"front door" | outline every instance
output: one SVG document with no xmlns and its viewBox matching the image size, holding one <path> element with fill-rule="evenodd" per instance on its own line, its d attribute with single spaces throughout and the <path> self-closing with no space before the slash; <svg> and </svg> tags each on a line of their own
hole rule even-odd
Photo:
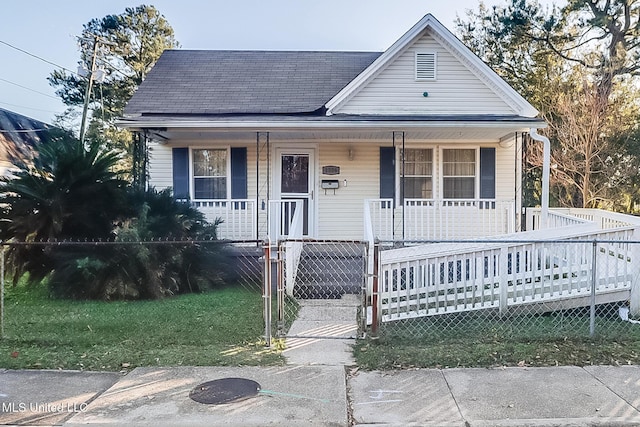
<svg viewBox="0 0 640 427">
<path fill-rule="evenodd" d="M 315 180 L 314 161 L 313 150 L 309 149 L 298 149 L 290 150 L 281 149 L 278 152 L 279 199 L 284 200 L 301 200 L 303 209 L 303 236 L 312 236 L 314 233 L 314 192 Z M 284 209 L 282 213 L 290 218 L 293 214 L 293 210 Z"/>
</svg>

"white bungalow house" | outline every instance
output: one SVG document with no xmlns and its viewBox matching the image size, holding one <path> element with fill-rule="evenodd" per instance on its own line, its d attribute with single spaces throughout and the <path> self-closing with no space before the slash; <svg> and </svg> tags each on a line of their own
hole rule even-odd
<svg viewBox="0 0 640 427">
<path fill-rule="evenodd" d="M 522 229 L 521 151 L 524 137 L 540 141 L 536 131 L 547 126 L 533 107 L 429 13 L 384 52 L 250 51 L 166 50 L 128 104 L 120 124 L 144 136 L 149 148 L 149 185 L 159 189 L 171 187 L 177 198 L 188 200 L 210 219 L 221 217 L 220 237 L 230 239 L 298 238 L 367 240 L 495 238 L 515 239 L 512 234 Z M 509 306 L 545 295 L 558 299 L 588 295 L 592 259 L 589 251 L 567 257 L 547 246 L 496 243 L 489 249 L 466 244 L 425 245 L 422 251 L 385 250 L 380 262 L 380 300 L 374 303 L 385 320 L 463 310 Z M 597 238 L 605 227 L 615 227 L 616 235 L 602 235 L 609 239 L 630 240 L 637 225 L 628 217 L 596 222 L 601 212 L 550 212 L 548 220 L 534 221 L 536 215 L 527 216 L 529 230 L 540 224 L 555 228 L 551 234 L 520 234 L 522 239 Z M 631 262 L 628 247 L 602 251 L 617 268 L 599 282 L 609 299 L 629 299 L 638 274 Z M 398 285 L 399 277 L 416 283 Z M 640 297 L 636 297 L 636 311 L 640 313 Z M 555 283 L 556 288 L 544 285 L 546 279 Z M 538 283 L 543 291 L 531 290 Z"/>
<path fill-rule="evenodd" d="M 520 154 L 522 134 L 546 126 L 535 109 L 433 17 L 428 14 L 385 52 L 214 51 L 166 50 L 128 104 L 122 126 L 146 134 L 149 141 L 149 185 L 158 188 L 172 187 L 176 197 L 187 198 L 211 218 L 222 217 L 221 236 L 233 239 L 257 239 L 284 233 L 270 228 L 266 217 L 288 212 L 282 201 L 295 199 L 303 201 L 303 235 L 321 239 L 363 239 L 365 200 L 384 238 L 461 237 L 452 224 L 464 222 L 472 234 L 515 232 L 521 214 Z M 436 221 L 427 211 L 444 215 L 446 221 L 428 226 L 415 227 L 414 220 Z M 481 227 L 476 214 L 484 219 Z"/>
</svg>

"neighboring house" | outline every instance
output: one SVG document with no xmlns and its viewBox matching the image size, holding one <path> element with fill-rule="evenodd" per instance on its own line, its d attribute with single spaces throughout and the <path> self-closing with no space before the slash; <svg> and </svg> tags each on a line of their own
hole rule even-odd
<svg viewBox="0 0 640 427">
<path fill-rule="evenodd" d="M 366 201 L 374 222 L 388 216 L 395 224 L 385 224 L 384 238 L 417 238 L 430 237 L 409 225 L 408 215 L 426 215 L 415 210 L 445 210 L 452 223 L 460 213 L 472 234 L 513 232 L 519 225 L 521 208 L 521 134 L 547 126 L 536 110 L 432 16 L 428 14 L 385 52 L 227 51 L 166 50 L 128 104 L 121 125 L 149 136 L 149 185 L 158 188 L 172 187 L 176 197 L 189 199 L 211 218 L 222 216 L 221 236 L 231 239 L 277 237 L 285 232 L 288 225 L 275 223 L 291 212 L 283 200 L 302 200 L 304 236 L 325 239 L 363 239 Z M 437 225 L 430 230 L 430 236 L 462 236 Z M 473 211 L 487 218 L 484 228 L 467 212 Z"/>
<path fill-rule="evenodd" d="M 532 211 L 523 219 L 521 172 L 523 141 L 546 142 L 536 130 L 547 126 L 535 109 L 431 15 L 427 15 L 384 52 L 232 51 L 167 50 L 128 103 L 120 125 L 145 136 L 149 152 L 149 186 L 172 189 L 176 198 L 190 201 L 210 218 L 223 218 L 218 234 L 225 239 L 290 239 L 285 246 L 286 291 L 290 296 L 306 286 L 323 286 L 323 273 L 341 270 L 326 258 L 316 264 L 319 275 L 297 274 L 299 265 L 315 255 L 309 243 L 291 238 L 348 239 L 369 241 L 367 276 L 367 296 L 376 322 L 485 309 L 505 311 L 520 304 L 539 304 L 535 310 L 553 309 L 552 302 L 572 300 L 568 307 L 586 305 L 593 294 L 599 302 L 630 301 L 633 314 L 640 315 L 640 266 L 637 250 L 627 242 L 640 237 L 640 223 L 632 217 L 594 210 Z M 434 243 L 381 251 L 377 265 L 372 258 L 373 239 L 386 240 L 483 238 L 478 243 Z M 558 244 L 571 238 L 585 242 L 606 241 L 596 246 Z"/>
<path fill-rule="evenodd" d="M 34 147 L 43 142 L 48 141 L 51 126 L 47 124 L 31 118 L 0 108 L 0 175 L 6 175 L 12 166 L 12 159 L 19 159 L 27 162 L 33 159 L 34 151 Z"/>
</svg>

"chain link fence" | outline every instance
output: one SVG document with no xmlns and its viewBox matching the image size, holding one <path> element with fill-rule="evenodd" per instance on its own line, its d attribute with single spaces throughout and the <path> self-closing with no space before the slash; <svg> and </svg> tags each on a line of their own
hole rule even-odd
<svg viewBox="0 0 640 427">
<path fill-rule="evenodd" d="M 82 260 L 98 255 L 115 260 L 107 269 L 108 276 L 126 277 L 127 261 L 135 254 L 172 253 L 171 249 L 203 246 L 220 255 L 216 260 L 224 270 L 214 288 L 233 289 L 246 297 L 236 307 L 264 329 L 258 332 L 269 346 L 272 336 L 351 337 L 366 334 L 432 341 L 460 340 L 580 339 L 595 337 L 609 339 L 640 338 L 640 327 L 634 319 L 640 319 L 640 242 L 630 240 L 629 235 L 612 235 L 610 240 L 583 239 L 547 241 L 409 241 L 379 242 L 372 246 L 360 241 L 284 240 L 275 249 L 260 240 L 233 241 L 57 242 L 6 242 L 2 244 L 1 332 L 4 337 L 20 315 L 13 306 L 9 311 L 4 296 L 17 267 L 10 262 L 12 250 L 36 249 L 58 260 L 69 254 L 86 254 L 74 265 L 89 269 L 92 264 Z M 164 283 L 166 295 L 205 290 L 192 281 L 190 262 L 180 265 L 180 283 Z M 327 331 L 314 329 L 313 321 L 349 325 Z M 127 299 L 135 293 L 110 294 L 114 298 Z M 297 319 L 304 329 L 292 328 Z M 87 285 L 99 280 L 88 277 Z M 193 326 L 200 321 L 194 313 Z M 157 271 L 167 267 L 159 265 Z"/>
<path fill-rule="evenodd" d="M 640 319 L 640 242 L 629 241 L 629 236 L 621 234 L 612 240 L 504 241 L 444 241 L 380 242 L 375 245 L 376 264 L 375 279 L 371 282 L 373 314 L 369 321 L 372 331 L 380 336 L 409 338 L 438 342 L 463 339 L 486 340 L 582 339 L 592 337 L 608 339 L 640 338 L 640 327 L 634 319 Z"/>
<path fill-rule="evenodd" d="M 362 334 L 364 325 L 364 310 L 368 246 L 365 242 L 351 241 L 283 240 L 278 246 L 278 283 L 277 287 L 278 315 L 278 336 L 302 336 L 322 338 L 354 336 Z M 299 320 L 298 324 L 291 329 L 295 319 Z M 323 327 L 314 327 L 324 323 Z M 334 323 L 333 327 L 326 325 Z"/>
<path fill-rule="evenodd" d="M 271 318 L 267 308 L 270 295 L 266 288 L 265 265 L 265 242 L 258 240 L 223 241 L 219 240 L 155 240 L 151 241 L 61 241 L 26 242 L 0 242 L 1 255 L 0 288 L 0 330 L 2 337 L 13 334 L 12 327 L 20 322 L 20 305 L 10 299 L 20 285 L 29 292 L 44 293 L 44 297 L 57 296 L 66 299 L 91 299 L 113 301 L 126 301 L 142 299 L 156 299 L 181 295 L 223 291 L 232 298 L 237 298 L 237 308 L 252 325 L 262 325 L 262 330 L 256 330 L 256 337 L 263 336 L 269 344 L 271 334 L 266 319 Z M 29 268 L 15 263 L 15 256 L 19 252 L 28 254 L 51 270 L 43 279 L 29 288 L 24 284 L 16 283 L 24 271 L 29 273 Z M 193 327 L 206 329 L 212 325 L 204 324 L 201 313 L 186 310 L 194 319 L 186 319 Z M 64 282 L 66 278 L 73 279 L 78 283 Z M 59 312 L 61 322 L 67 313 Z M 149 324 L 153 325 L 157 319 L 149 318 Z M 65 274 L 53 274 L 56 270 Z M 83 288 L 93 290 L 84 292 Z M 65 294 L 65 289 L 71 290 Z"/>
</svg>

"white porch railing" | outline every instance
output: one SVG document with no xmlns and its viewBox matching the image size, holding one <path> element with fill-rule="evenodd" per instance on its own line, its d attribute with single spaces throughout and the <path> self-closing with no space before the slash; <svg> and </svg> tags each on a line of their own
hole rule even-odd
<svg viewBox="0 0 640 427">
<path fill-rule="evenodd" d="M 479 199 L 450 199 L 446 200 L 424 199 L 405 199 L 403 206 L 394 208 L 393 199 L 370 199 L 365 201 L 365 217 L 370 219 L 369 224 L 364 225 L 372 228 L 365 231 L 365 235 L 372 235 L 381 240 L 419 240 L 452 239 L 482 237 L 508 234 L 515 232 L 515 204 L 513 200 Z"/>
<path fill-rule="evenodd" d="M 269 200 L 269 218 L 267 231 L 269 239 L 272 244 L 276 244 L 278 240 L 287 238 L 294 239 L 301 239 L 303 236 L 303 204 L 302 200 L 295 200 L 291 199 L 283 200 Z"/>
<path fill-rule="evenodd" d="M 367 219 L 364 224 L 365 228 L 364 234 L 372 239 L 376 238 L 380 240 L 394 240 L 395 218 L 394 199 L 369 199 L 365 201 L 365 219 Z"/>
<path fill-rule="evenodd" d="M 210 200 L 203 200 L 191 201 L 191 205 L 201 211 L 204 215 L 207 221 L 212 222 L 219 218 L 223 221 L 218 227 L 218 236 L 220 239 L 235 240 L 248 240 L 257 238 L 256 229 L 256 201 L 248 199 L 212 199 Z"/>
</svg>

